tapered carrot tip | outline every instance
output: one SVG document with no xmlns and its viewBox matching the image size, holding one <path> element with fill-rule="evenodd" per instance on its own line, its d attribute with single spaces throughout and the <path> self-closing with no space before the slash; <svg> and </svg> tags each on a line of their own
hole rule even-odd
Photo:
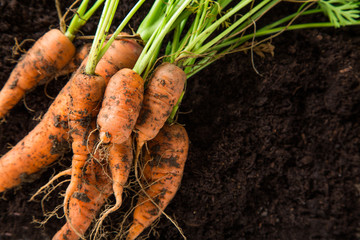
<svg viewBox="0 0 360 240">
<path fill-rule="evenodd" d="M 142 224 L 138 222 L 134 222 L 130 229 L 129 230 L 126 240 L 133 240 L 135 239 L 142 233 L 145 228 Z"/>
<path fill-rule="evenodd" d="M 107 132 L 100 132 L 99 136 L 101 141 L 101 142 L 106 144 L 110 142 L 111 138 L 110 134 Z"/>
</svg>

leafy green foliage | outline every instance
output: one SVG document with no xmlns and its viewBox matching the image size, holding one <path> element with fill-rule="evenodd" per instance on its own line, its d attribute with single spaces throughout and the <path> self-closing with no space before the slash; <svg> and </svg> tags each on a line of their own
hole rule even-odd
<svg viewBox="0 0 360 240">
<path fill-rule="evenodd" d="M 331 22 L 335 27 L 339 27 L 353 24 L 358 23 L 360 16 L 360 1 L 358 0 L 321 0 L 318 2 L 320 7 L 329 18 Z"/>
</svg>

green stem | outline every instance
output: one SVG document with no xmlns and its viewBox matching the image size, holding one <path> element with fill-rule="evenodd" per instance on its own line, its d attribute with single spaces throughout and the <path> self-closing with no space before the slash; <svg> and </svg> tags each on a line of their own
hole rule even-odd
<svg viewBox="0 0 360 240">
<path fill-rule="evenodd" d="M 168 20 L 165 16 L 163 23 L 166 23 L 164 27 L 163 28 L 162 27 L 160 33 L 158 30 L 156 34 L 156 40 L 155 38 L 151 44 L 151 45 L 147 51 L 143 51 L 133 69 L 136 72 L 141 75 L 149 62 L 152 57 L 153 59 L 153 54 L 154 54 L 161 44 L 166 34 L 170 31 L 173 26 L 173 24 L 180 15 L 184 10 L 190 3 L 193 0 L 182 0 L 182 4 L 178 7 L 174 14 L 173 14 L 167 17 L 171 17 Z M 177 7 L 178 5 L 174 6 Z"/>
<path fill-rule="evenodd" d="M 251 16 L 254 14 L 264 6 L 270 2 L 272 0 L 265 0 L 263 1 L 244 15 L 237 21 L 234 23 L 228 28 L 209 42 L 194 52 L 196 54 L 201 54 L 218 42 L 222 39 L 226 37 L 228 35 L 242 23 L 248 19 L 251 19 Z M 272 1 L 272 3 L 277 3 L 281 0 L 274 0 L 276 1 Z M 263 9 L 261 12 L 262 12 L 265 10 Z"/>
<path fill-rule="evenodd" d="M 208 38 L 221 24 L 227 20 L 236 13 L 247 5 L 251 3 L 253 1 L 251 0 L 246 0 L 242 1 L 238 4 L 232 9 L 222 17 L 207 28 L 206 29 L 205 31 L 200 34 L 190 43 L 187 46 L 184 50 L 186 52 L 191 52 L 197 43 L 201 41 L 204 42 L 204 40 Z"/>
<path fill-rule="evenodd" d="M 166 6 L 166 5 L 163 0 L 156 0 L 151 8 L 149 12 L 139 26 L 137 32 L 141 37 L 144 42 L 148 41 L 151 36 L 154 32 L 160 22 L 162 21 Z"/>
<path fill-rule="evenodd" d="M 104 1 L 105 0 L 97 0 L 91 8 L 85 13 L 89 0 L 83 0 L 79 7 L 77 12 L 72 19 L 68 28 L 65 34 L 69 39 L 69 40 L 73 41 L 77 33 L 80 29 L 88 20 L 95 12 L 101 5 Z"/>
<path fill-rule="evenodd" d="M 285 31 L 292 30 L 298 30 L 312 28 L 323 28 L 334 27 L 334 24 L 330 22 L 321 22 L 317 23 L 309 23 L 292 25 L 287 27 L 279 27 L 271 29 L 265 30 L 260 30 L 256 33 L 256 37 L 260 37 L 264 36 L 278 33 L 287 30 Z M 217 45 L 214 49 L 222 49 L 228 46 L 230 46 L 234 44 L 240 45 L 251 39 L 253 39 L 254 35 L 255 34 L 249 34 L 242 37 L 241 40 L 237 39 L 229 41 L 225 43 Z M 214 62 L 221 57 L 215 57 L 211 59 L 213 60 L 208 60 L 204 61 L 204 65 L 199 62 L 199 67 L 197 67 L 193 68 L 191 72 L 187 73 L 187 77 L 189 78 L 191 77 Z M 360 22 L 356 23 L 346 25 L 348 26 L 352 26 L 359 25 L 360 27 Z M 222 52 L 227 52 L 227 49 Z"/>
<path fill-rule="evenodd" d="M 100 51 L 98 58 L 101 59 L 101 58 L 105 53 L 111 45 L 115 39 L 120 33 L 128 23 L 133 16 L 141 6 L 146 0 L 141 0 L 137 2 L 137 3 L 127 15 L 123 20 L 106 44 Z"/>
<path fill-rule="evenodd" d="M 91 49 L 89 55 L 87 63 L 85 69 L 85 73 L 90 74 L 95 74 L 95 70 L 98 60 L 98 56 L 100 52 L 101 46 L 101 44 L 104 40 L 106 36 L 106 30 L 111 23 L 111 22 L 108 21 L 113 18 L 112 13 L 113 15 L 115 11 L 113 11 L 114 7 L 116 10 L 117 6 L 118 0 L 106 0 L 106 1 L 100 20 Z"/>
<path fill-rule="evenodd" d="M 185 94 L 185 89 L 181 94 L 179 98 L 177 103 L 172 110 L 172 111 L 167 121 L 170 123 L 173 123 L 175 120 L 176 115 L 180 106 L 180 102 L 181 103 L 183 98 Z"/>
<path fill-rule="evenodd" d="M 298 16 L 299 13 L 297 12 L 293 14 L 292 14 L 277 21 L 262 28 L 262 30 L 271 29 L 282 24 L 290 21 L 294 18 Z M 312 10 L 308 10 L 302 13 L 301 12 L 301 16 L 313 14 L 320 13 L 322 13 L 322 10 L 320 9 L 310 9 Z"/>
</svg>

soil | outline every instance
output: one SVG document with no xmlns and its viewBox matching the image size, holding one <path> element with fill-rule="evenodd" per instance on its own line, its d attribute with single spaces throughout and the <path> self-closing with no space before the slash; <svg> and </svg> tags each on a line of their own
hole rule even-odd
<svg viewBox="0 0 360 240">
<path fill-rule="evenodd" d="M 255 55 L 252 62 L 250 53 L 240 53 L 227 56 L 189 80 L 188 88 L 178 121 L 186 126 L 191 142 L 190 150 L 181 189 L 165 211 L 177 221 L 187 239 L 360 239 L 360 208 L 359 204 L 360 188 L 360 73 L 360 27 L 339 29 L 322 29 L 287 32 L 274 39 L 275 55 L 266 54 L 264 59 Z M 31 195 L 49 180 L 52 175 L 70 166 L 71 153 L 67 153 L 60 161 L 37 175 L 34 182 L 24 184 L 19 188 L 7 192 L 0 201 L 0 239 L 50 239 L 65 222 L 61 212 L 42 226 L 32 221 L 45 219 L 40 201 L 28 202 Z M 0 87 L 5 82 L 20 55 L 13 55 L 12 50 L 16 38 L 19 43 L 26 39 L 37 39 L 50 28 L 59 27 L 54 1 L 14 0 L 0 0 L 0 53 Z M 4 154 L 35 126 L 53 100 L 46 95 L 55 96 L 69 78 L 63 77 L 37 88 L 25 97 L 27 109 L 22 101 L 12 110 L 5 123 L 0 124 L 0 154 Z M 163 216 L 149 235 L 149 239 L 183 239 L 171 222 Z M 67 184 L 63 184 L 44 203 L 44 209 L 49 212 L 62 202 L 61 195 Z M 116 214 L 111 215 L 108 229 L 113 232 L 122 220 L 122 215 L 130 200 L 125 198 L 125 206 Z M 119 2 L 124 6 L 117 16 L 117 21 L 131 8 L 124 0 Z M 96 20 L 83 28 L 85 34 L 94 32 Z M 142 18 L 138 17 L 131 23 L 136 27 Z M 22 47 L 27 50 L 33 42 L 26 42 Z M 281 8 L 276 13 L 286 13 L 287 8 Z M 69 6 L 69 1 L 65 1 L 62 7 Z"/>
</svg>

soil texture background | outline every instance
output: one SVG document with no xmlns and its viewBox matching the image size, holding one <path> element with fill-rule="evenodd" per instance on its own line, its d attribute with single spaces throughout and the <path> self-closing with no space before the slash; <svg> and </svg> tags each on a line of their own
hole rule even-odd
<svg viewBox="0 0 360 240">
<path fill-rule="evenodd" d="M 221 239 L 360 239 L 360 72 L 360 27 L 340 29 L 322 29 L 287 32 L 270 42 L 275 46 L 275 56 L 267 54 L 264 58 L 254 55 L 253 63 L 260 75 L 255 72 L 250 53 L 237 53 L 225 57 L 189 80 L 186 96 L 177 122 L 185 125 L 191 141 L 190 150 L 181 189 L 165 211 L 177 221 L 188 239 Z M 30 198 L 53 174 L 69 167 L 71 156 L 70 151 L 61 160 L 38 175 L 34 182 L 24 184 L 19 188 L 7 192 L 0 201 L 0 239 L 50 239 L 65 222 L 64 218 L 53 217 L 41 227 L 32 221 L 45 219 L 40 201 L 28 202 Z M 37 39 L 49 29 L 59 27 L 54 1 L 40 1 L 0 0 L 0 70 L 0 88 L 4 84 L 20 56 L 13 53 L 16 38 L 19 43 L 26 39 Z M 22 101 L 12 110 L 5 123 L 0 124 L 0 155 L 4 154 L 35 126 L 53 100 L 47 96 L 55 97 L 69 77 L 63 77 L 37 88 L 25 97 L 26 107 Z M 177 229 L 164 216 L 149 235 L 149 239 L 182 239 Z M 66 182 L 44 202 L 44 210 L 50 211 L 63 202 L 60 195 L 66 188 Z M 114 231 L 122 220 L 122 215 L 129 204 L 129 198 L 117 214 L 112 214 L 107 222 L 107 229 Z M 116 17 L 116 25 L 131 7 L 125 0 L 120 0 L 122 7 Z M 83 28 L 84 34 L 94 33 L 97 17 Z M 131 24 L 135 29 L 145 14 L 140 14 Z M 33 44 L 29 40 L 22 47 L 25 51 Z M 274 10 L 278 13 L 286 14 L 287 8 Z M 70 1 L 63 1 L 63 11 Z M 110 232 L 108 240 L 114 236 Z"/>
</svg>

